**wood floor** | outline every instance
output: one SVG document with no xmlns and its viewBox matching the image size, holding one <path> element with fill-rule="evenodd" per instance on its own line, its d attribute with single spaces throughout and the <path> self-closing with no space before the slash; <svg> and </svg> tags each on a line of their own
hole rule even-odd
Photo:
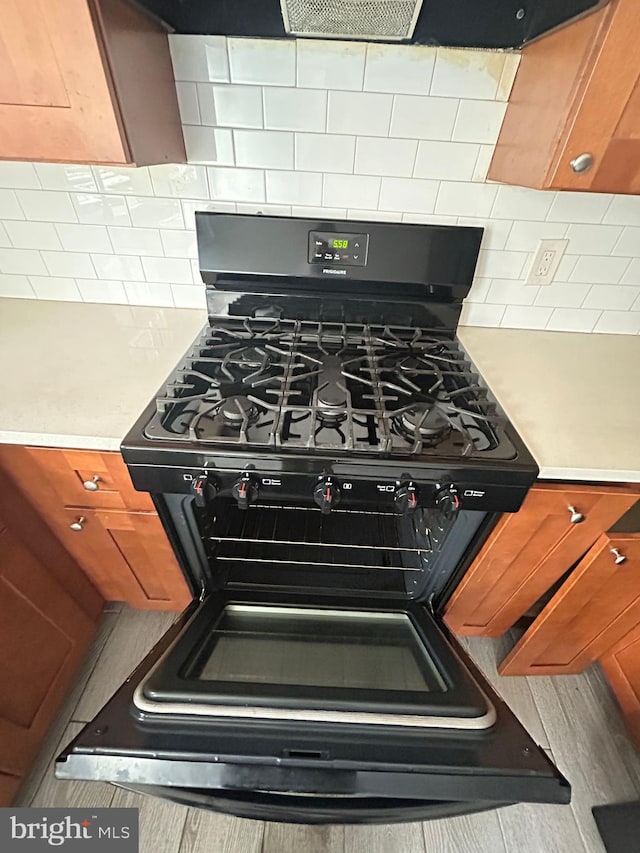
<svg viewBox="0 0 640 853">
<path fill-rule="evenodd" d="M 501 678 L 496 674 L 496 662 L 505 656 L 514 641 L 508 636 L 495 640 L 474 639 L 463 643 L 539 744 L 543 746 L 573 785 L 572 806 L 518 805 L 487 813 L 419 824 L 367 827 L 315 827 L 272 824 L 221 816 L 136 795 L 99 783 L 56 781 L 51 767 L 55 755 L 99 709 L 173 620 L 173 614 L 136 611 L 114 607 L 106 611 L 94 647 L 31 773 L 21 791 L 17 805 L 54 806 L 137 806 L 140 811 L 140 853 L 352 853 L 516 853 L 604 853 L 591 813 L 592 805 L 633 800 L 640 796 L 640 759 L 627 739 L 617 707 L 597 667 L 577 677 Z"/>
</svg>

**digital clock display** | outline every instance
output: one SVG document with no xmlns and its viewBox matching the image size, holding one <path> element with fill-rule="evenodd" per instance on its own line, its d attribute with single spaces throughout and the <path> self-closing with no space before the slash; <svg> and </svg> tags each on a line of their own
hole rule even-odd
<svg viewBox="0 0 640 853">
<path fill-rule="evenodd" d="M 346 249 L 349 245 L 349 241 L 345 239 L 333 239 L 332 244 L 333 248 L 342 249 Z"/>
</svg>

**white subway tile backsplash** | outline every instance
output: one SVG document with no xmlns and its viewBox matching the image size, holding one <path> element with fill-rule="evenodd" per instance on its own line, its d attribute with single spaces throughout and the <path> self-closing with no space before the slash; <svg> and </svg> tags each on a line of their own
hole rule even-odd
<svg viewBox="0 0 640 853">
<path fill-rule="evenodd" d="M 351 92 L 329 91 L 327 129 L 331 133 L 341 133 L 368 136 L 387 136 L 389 131 L 393 99 L 392 95 L 364 92 Z"/>
<path fill-rule="evenodd" d="M 458 99 L 423 97 L 404 95 L 397 95 L 394 100 L 391 123 L 390 136 L 434 140 L 451 140 L 459 103 Z"/>
<path fill-rule="evenodd" d="M 493 101 L 469 100 L 461 99 L 452 135 L 453 141 L 480 143 L 495 145 L 500 131 L 507 105 L 505 102 Z"/>
<path fill-rule="evenodd" d="M 102 225 L 68 224 L 57 224 L 56 230 L 64 251 L 78 252 L 112 253 L 113 249 L 106 227 Z"/>
<path fill-rule="evenodd" d="M 63 249 L 53 224 L 41 222 L 21 221 L 5 221 L 4 227 L 10 241 L 7 245 L 15 248 L 30 249 Z"/>
<path fill-rule="evenodd" d="M 179 81 L 227 81 L 229 77 L 226 40 L 223 36 L 200 36 L 196 37 L 182 34 L 170 34 L 169 42 L 175 78 Z"/>
<path fill-rule="evenodd" d="M 154 196 L 154 192 L 148 168 L 112 167 L 94 166 L 93 170 L 99 193 L 111 193 Z"/>
<path fill-rule="evenodd" d="M 266 128 L 274 129 L 319 132 L 324 132 L 326 128 L 327 92 L 319 90 L 304 90 L 292 88 L 265 88 L 263 92 L 264 108 L 264 124 Z"/>
<path fill-rule="evenodd" d="M 0 297 L 21 298 L 37 298 L 26 275 L 9 275 L 0 273 Z"/>
<path fill-rule="evenodd" d="M 174 307 L 174 303 L 171 285 L 164 283 L 140 282 L 125 282 L 124 287 L 128 302 L 135 305 L 152 305 L 159 306 Z"/>
<path fill-rule="evenodd" d="M 102 195 L 90 193 L 71 193 L 70 197 L 78 219 L 80 223 L 90 224 L 119 225 L 127 226 L 131 224 L 128 207 L 124 196 L 112 195 Z"/>
<path fill-rule="evenodd" d="M 38 299 L 45 299 L 65 301 L 81 301 L 81 296 L 74 278 L 45 276 L 30 276 L 29 281 Z"/>
<path fill-rule="evenodd" d="M 91 167 L 87 165 L 36 163 L 34 165 L 41 187 L 47 190 L 59 190 L 87 192 L 96 191 L 97 187 Z"/>
<path fill-rule="evenodd" d="M 41 255 L 50 276 L 76 278 L 96 278 L 96 273 L 90 255 L 84 252 L 56 251 L 42 251 Z"/>
<path fill-rule="evenodd" d="M 515 306 L 511 305 L 506 307 L 500 323 L 500 327 L 513 328 L 518 328 L 541 329 L 545 328 L 550 319 L 553 312 L 552 308 L 537 306 Z"/>
<path fill-rule="evenodd" d="M 5 189 L 0 189 L 0 219 L 7 220 L 24 220 L 24 214 L 18 202 L 16 194 L 13 190 Z"/>
<path fill-rule="evenodd" d="M 140 257 L 133 255 L 121 255 L 93 254 L 91 258 L 99 280 L 141 281 L 145 280 Z"/>
<path fill-rule="evenodd" d="M 611 202 L 612 196 L 598 193 L 574 192 L 561 192 L 556 195 L 547 215 L 547 220 L 571 223 L 601 223 L 606 211 Z"/>
<path fill-rule="evenodd" d="M 31 249 L 0 248 L 0 273 L 16 275 L 46 275 L 47 271 L 41 255 L 39 251 Z"/>
<path fill-rule="evenodd" d="M 203 125 L 216 124 L 221 126 L 232 127 L 261 128 L 263 123 L 262 88 L 246 86 L 226 86 L 204 87 L 198 86 L 198 94 Z"/>
<path fill-rule="evenodd" d="M 183 283 L 188 284 L 192 283 L 191 265 L 187 258 L 143 257 L 141 260 L 145 277 L 149 282 L 176 284 Z"/>
<path fill-rule="evenodd" d="M 0 161 L 0 187 L 4 187 L 12 189 L 37 189 L 42 188 L 33 164 L 24 162 Z"/>
<path fill-rule="evenodd" d="M 212 199 L 221 200 L 257 202 L 265 201 L 265 184 L 263 171 L 237 168 L 215 167 L 209 167 L 208 172 L 210 192 Z"/>
<path fill-rule="evenodd" d="M 230 70 L 230 78 L 233 83 L 257 83 L 262 85 L 295 86 L 296 50 L 296 42 L 291 40 L 256 39 L 248 38 L 229 38 L 227 42 Z"/>
<path fill-rule="evenodd" d="M 603 221 L 608 224 L 640 226 L 640 195 L 616 195 L 612 200 L 605 214 Z"/>
<path fill-rule="evenodd" d="M 352 206 L 361 209 L 374 209 L 378 207 L 378 199 L 380 192 L 380 178 L 356 175 L 347 175 L 325 174 L 322 204 L 327 206 L 344 207 Z"/>
<path fill-rule="evenodd" d="M 637 295 L 636 288 L 623 285 L 617 285 L 608 284 L 604 285 L 593 285 L 590 289 L 583 303 L 583 307 L 588 308 L 619 310 L 625 310 L 630 309 L 634 302 Z"/>
<path fill-rule="evenodd" d="M 545 220 L 552 204 L 556 197 L 556 193 L 550 192 L 543 192 L 515 186 L 499 185 L 495 201 L 491 214 L 492 218 L 501 219 L 513 219 L 539 221 Z"/>
<path fill-rule="evenodd" d="M 108 228 L 109 234 L 115 254 L 145 256 L 157 256 L 162 254 L 162 246 L 158 230 L 150 228 L 130 228 L 114 226 Z M 110 275 L 109 278 L 126 279 L 125 275 Z"/>
<path fill-rule="evenodd" d="M 591 332 L 600 317 L 601 312 L 597 310 L 591 310 L 571 308 L 555 308 L 546 326 L 547 330 L 554 330 L 580 332 Z"/>
<path fill-rule="evenodd" d="M 597 333 L 640 334 L 640 311 L 612 311 L 604 310 L 592 331 Z"/>
<path fill-rule="evenodd" d="M 259 130 L 233 130 L 236 163 L 238 166 L 281 169 L 294 169 L 294 135 L 290 132 Z"/>
<path fill-rule="evenodd" d="M 452 180 L 468 181 L 472 179 L 478 155 L 478 146 L 461 143 L 422 140 L 418 144 L 418 150 L 415 162 L 414 176 L 420 178 L 430 178 Z"/>
<path fill-rule="evenodd" d="M 476 217 L 484 217 L 489 215 L 497 193 L 497 185 L 483 184 L 443 182 L 440 188 L 436 205 L 436 212 L 448 215 L 458 215 Z"/>
<path fill-rule="evenodd" d="M 363 42 L 350 42 L 309 39 L 297 40 L 297 87 L 314 88 L 356 90 L 362 90 L 367 45 Z"/>
<path fill-rule="evenodd" d="M 504 68 L 505 60 L 505 53 L 464 49 L 438 48 L 431 88 L 431 95 L 493 100 L 496 96 L 498 85 Z"/>
<path fill-rule="evenodd" d="M 171 289 L 174 303 L 176 308 L 195 308 L 206 309 L 206 292 L 204 286 L 200 285 L 181 285 L 171 286 Z"/>
<path fill-rule="evenodd" d="M 610 253 L 617 256 L 634 257 L 640 257 L 640 227 L 627 227 L 622 230 L 621 236 Z"/>
<path fill-rule="evenodd" d="M 416 94 L 429 94 L 436 54 L 436 48 L 420 46 L 395 45 L 368 43 L 367 48 L 366 63 L 364 79 L 364 90 L 378 92 Z M 331 88 L 343 88 L 338 85 Z"/>
<path fill-rule="evenodd" d="M 27 220 L 34 221 L 57 222 L 77 222 L 77 216 L 68 193 L 56 191 L 22 190 L 17 190 L 16 195 Z"/>
<path fill-rule="evenodd" d="M 397 178 L 383 178 L 380 195 L 379 206 L 382 209 L 393 211 L 423 214 L 433 213 L 439 186 L 437 181 L 419 179 Z"/>
<path fill-rule="evenodd" d="M 197 245 L 195 231 L 159 230 L 165 257 L 189 258 L 198 258 Z"/>
<path fill-rule="evenodd" d="M 313 171 L 343 173 L 352 173 L 354 168 L 355 148 L 356 139 L 352 136 L 308 133 L 295 133 L 295 168 L 305 171 Z"/>
<path fill-rule="evenodd" d="M 0 295 L 205 308 L 204 294 L 197 257 L 194 212 L 204 210 L 335 220 L 393 221 L 484 227 L 478 271 L 462 314 L 462 323 L 636 334 L 640 332 L 640 196 L 543 191 L 485 182 L 519 59 L 519 53 L 326 40 L 267 40 L 171 34 L 170 41 L 188 163 L 138 168 L 41 163 L 0 162 Z M 540 239 L 570 240 L 551 286 L 532 287 L 524 283 Z"/>
<path fill-rule="evenodd" d="M 378 176 L 405 177 L 411 177 L 416 154 L 418 142 L 413 140 L 388 139 L 376 137 L 359 137 L 356 142 L 355 165 L 354 171 L 358 174 Z M 416 175 L 420 177 L 428 177 L 425 175 Z"/>
<path fill-rule="evenodd" d="M 182 164 L 163 164 L 149 167 L 149 172 L 154 190 L 155 196 L 164 196 L 180 198 L 200 198 L 207 199 L 209 195 L 205 166 Z"/>
<path fill-rule="evenodd" d="M 573 254 L 590 255 L 603 255 L 610 254 L 622 233 L 622 228 L 618 226 L 604 225 L 588 225 L 577 224 L 569 226 L 565 236 L 570 240 L 567 251 Z M 620 252 L 615 254 L 624 254 Z"/>
<path fill-rule="evenodd" d="M 86 302 L 97 302 L 102 303 L 125 304 L 128 302 L 125 289 L 123 283 L 119 281 L 90 279 L 76 279 L 76 284 L 82 300 Z"/>
<path fill-rule="evenodd" d="M 176 91 L 181 121 L 183 125 L 186 124 L 197 125 L 201 122 L 196 83 L 192 82 L 176 81 Z"/>
<path fill-rule="evenodd" d="M 141 228 L 173 228 L 182 229 L 184 225 L 181 202 L 176 198 L 155 198 L 130 196 L 127 200 L 131 219 L 134 226 Z"/>
<path fill-rule="evenodd" d="M 290 171 L 266 171 L 266 198 L 269 203 L 278 204 L 301 204 L 305 202 L 316 204 L 322 204 L 322 175 L 318 173 Z"/>
<path fill-rule="evenodd" d="M 586 283 L 594 283 L 615 284 L 621 281 L 622 276 L 629 265 L 629 259 L 625 258 L 609 257 L 588 256 L 586 257 L 579 257 L 569 279 L 571 281 Z"/>
</svg>

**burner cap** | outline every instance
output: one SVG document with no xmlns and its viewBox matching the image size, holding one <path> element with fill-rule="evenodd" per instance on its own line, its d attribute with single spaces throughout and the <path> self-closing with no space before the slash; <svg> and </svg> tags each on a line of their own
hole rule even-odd
<svg viewBox="0 0 640 853">
<path fill-rule="evenodd" d="M 401 414 L 398 419 L 401 432 L 408 438 L 413 439 L 418 438 L 426 444 L 435 444 L 450 431 L 451 425 L 446 416 L 438 408 L 427 403 L 419 403 Z"/>
<path fill-rule="evenodd" d="M 342 385 L 342 361 L 339 355 L 323 355 L 321 368 L 319 372 L 319 385 L 317 391 L 317 401 L 323 416 L 334 418 L 341 415 L 345 411 L 347 404 L 347 391 Z"/>
<path fill-rule="evenodd" d="M 257 407 L 245 396 L 233 396 L 224 400 L 219 409 L 220 414 L 228 425 L 239 429 L 245 421 L 250 424 L 256 421 L 259 413 Z"/>
</svg>

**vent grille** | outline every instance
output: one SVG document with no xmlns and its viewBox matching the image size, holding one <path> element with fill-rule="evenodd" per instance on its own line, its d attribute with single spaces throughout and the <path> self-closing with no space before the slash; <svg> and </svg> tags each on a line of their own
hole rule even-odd
<svg viewBox="0 0 640 853">
<path fill-rule="evenodd" d="M 411 38 L 423 0 L 281 0 L 281 8 L 286 31 L 293 35 L 339 38 L 382 40 L 401 40 Z"/>
</svg>

